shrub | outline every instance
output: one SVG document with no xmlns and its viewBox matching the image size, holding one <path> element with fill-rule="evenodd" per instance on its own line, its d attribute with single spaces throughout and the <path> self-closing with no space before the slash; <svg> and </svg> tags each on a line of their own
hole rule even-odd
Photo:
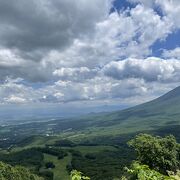
<svg viewBox="0 0 180 180">
<path fill-rule="evenodd" d="M 127 173 L 126 175 L 122 177 L 122 180 L 175 180 L 175 178 L 164 175 L 154 170 L 152 170 L 146 165 L 142 165 L 138 163 L 140 162 L 134 162 L 131 166 L 131 168 L 130 169 L 126 168 L 124 169 L 128 172 Z"/>
<path fill-rule="evenodd" d="M 71 171 L 71 180 L 90 180 L 90 178 L 86 176 L 83 175 L 83 173 L 76 170 L 72 170 L 74 171 Z"/>
<path fill-rule="evenodd" d="M 43 180 L 43 178 L 38 177 L 38 176 L 31 173 L 30 172 L 29 170 L 23 167 L 17 166 L 14 167 L 10 165 L 6 164 L 2 162 L 0 162 L 0 179 L 3 180 Z"/>
<path fill-rule="evenodd" d="M 148 165 L 149 167 L 162 173 L 167 174 L 167 170 L 172 171 L 176 171 L 179 167 L 179 152 L 180 150 L 179 145 L 176 141 L 175 137 L 171 135 L 166 137 L 162 138 L 158 136 L 153 136 L 146 134 L 141 134 L 139 135 L 138 135 L 133 139 L 128 142 L 129 146 L 133 147 L 135 150 L 137 154 L 137 159 L 140 163 Z"/>
</svg>

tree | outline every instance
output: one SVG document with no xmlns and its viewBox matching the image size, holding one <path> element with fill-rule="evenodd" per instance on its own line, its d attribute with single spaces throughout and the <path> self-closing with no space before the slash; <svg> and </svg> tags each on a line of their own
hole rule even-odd
<svg viewBox="0 0 180 180">
<path fill-rule="evenodd" d="M 16 166 L 14 167 L 10 165 L 6 164 L 2 162 L 0 162 L 0 179 L 3 180 L 43 180 L 43 178 L 38 177 L 38 176 L 31 173 L 30 172 L 29 170 L 25 168 L 20 166 Z"/>
<path fill-rule="evenodd" d="M 72 170 L 74 171 L 71 171 L 71 180 L 90 180 L 90 178 L 86 176 L 83 175 L 83 173 L 76 170 Z"/>
<path fill-rule="evenodd" d="M 160 172 L 164 174 L 167 174 L 167 170 L 172 171 L 176 171 L 179 167 L 179 154 L 180 150 L 179 145 L 176 141 L 175 137 L 171 135 L 162 138 L 158 136 L 153 136 L 146 134 L 139 134 L 133 139 L 128 142 L 129 146 L 133 147 L 135 150 L 137 154 L 137 160 L 141 163 L 147 165 L 151 168 Z"/>
<path fill-rule="evenodd" d="M 176 174 L 175 174 L 171 172 L 170 171 L 168 175 L 164 175 L 154 170 L 150 169 L 147 165 L 143 165 L 139 164 L 140 163 L 136 161 L 134 162 L 133 162 L 130 169 L 126 168 L 125 169 L 127 173 L 125 173 L 127 174 L 120 179 L 125 180 L 180 180 L 179 172 Z"/>
</svg>

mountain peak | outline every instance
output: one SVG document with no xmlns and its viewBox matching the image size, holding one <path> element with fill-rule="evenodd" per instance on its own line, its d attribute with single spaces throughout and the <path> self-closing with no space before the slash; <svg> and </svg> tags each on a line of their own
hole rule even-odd
<svg viewBox="0 0 180 180">
<path fill-rule="evenodd" d="M 179 86 L 174 89 L 170 91 L 164 95 L 158 98 L 159 100 L 163 100 L 164 101 L 173 99 L 178 98 L 180 98 L 180 86 Z"/>
</svg>

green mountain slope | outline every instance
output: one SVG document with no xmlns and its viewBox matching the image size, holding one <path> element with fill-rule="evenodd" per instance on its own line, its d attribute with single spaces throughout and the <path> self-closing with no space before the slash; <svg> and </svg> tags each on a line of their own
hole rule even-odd
<svg viewBox="0 0 180 180">
<path fill-rule="evenodd" d="M 158 129 L 163 127 L 172 126 L 176 126 L 180 125 L 180 87 L 177 87 L 177 88 L 158 98 L 149 102 L 136 106 L 131 108 L 102 115 L 89 118 L 92 120 L 90 124 L 91 129 L 93 129 L 93 131 L 97 131 L 98 134 L 118 134 L 131 133 L 139 131 L 145 131 Z"/>
<path fill-rule="evenodd" d="M 135 118 L 139 117 L 138 118 L 143 120 L 148 119 L 149 121 L 151 120 L 156 124 L 162 124 L 162 123 L 167 121 L 167 123 L 171 121 L 171 120 L 175 121 L 179 121 L 176 123 L 179 123 L 180 113 L 180 87 L 178 87 L 173 90 L 162 96 L 154 100 L 147 103 L 142 104 L 129 109 L 117 112 L 119 119 L 126 120 Z M 157 118 L 163 118 L 163 122 L 159 119 Z"/>
<path fill-rule="evenodd" d="M 81 117 L 66 119 L 56 120 L 45 122 L 36 122 L 11 126 L 0 127 L 0 136 L 4 138 L 0 142 L 0 148 L 3 148 L 0 160 L 11 164 L 15 164 L 19 162 L 31 169 L 33 166 L 38 165 L 37 162 L 41 162 L 52 161 L 55 165 L 57 169 L 50 170 L 55 173 L 54 178 L 59 174 L 59 168 L 65 171 L 66 167 L 70 161 L 77 170 L 78 168 L 92 177 L 97 177 L 100 173 L 100 178 L 107 176 L 115 176 L 120 175 L 125 164 L 130 163 L 134 156 L 133 152 L 127 148 L 126 143 L 131 138 L 137 133 L 142 132 L 146 132 L 160 135 L 171 134 L 175 135 L 180 143 L 180 87 L 177 88 L 158 98 L 152 101 L 127 109 L 110 113 L 91 114 Z M 46 154 L 44 160 L 42 158 L 38 159 L 37 158 L 38 153 L 31 153 L 29 157 L 27 148 L 38 147 L 43 147 L 54 146 L 55 148 L 62 147 L 66 149 L 70 155 L 59 161 L 56 156 L 53 157 Z M 0 172 L 5 165 L 5 173 L 3 176 L 10 174 L 10 176 L 16 177 L 20 172 L 28 174 L 29 170 L 21 170 L 21 168 L 9 166 L 0 163 Z M 6 154 L 8 155 L 3 154 L 4 149 L 12 153 Z M 60 174 L 68 176 L 67 172 L 63 173 Z M 93 156 L 84 156 L 87 154 L 93 154 Z M 44 170 L 44 166 L 42 166 L 40 170 Z M 36 176 L 32 175 L 35 179 L 39 178 Z M 79 155 L 79 151 L 83 156 Z M 31 162 L 34 165 L 31 167 Z M 23 180 L 25 179 L 22 174 Z"/>
<path fill-rule="evenodd" d="M 49 139 L 50 141 L 56 137 L 69 138 L 72 140 L 88 140 L 95 137 L 99 141 L 97 137 L 103 137 L 120 135 L 129 134 L 133 134 L 139 132 L 151 131 L 162 132 L 166 132 L 163 134 L 173 134 L 180 139 L 180 136 L 178 132 L 180 129 L 180 87 L 178 87 L 173 90 L 162 96 L 154 100 L 131 108 L 119 111 L 109 113 L 91 114 L 75 118 L 63 119 L 44 122 L 35 122 L 9 126 L 4 127 L 0 127 L 0 135 L 8 140 L 4 141 L 0 141 L 0 147 L 7 147 L 11 146 L 15 144 L 21 146 L 25 145 L 31 141 L 33 146 L 38 144 L 44 144 Z M 31 137 L 28 139 L 23 140 L 23 138 L 31 136 L 29 135 L 43 135 L 36 137 Z"/>
</svg>

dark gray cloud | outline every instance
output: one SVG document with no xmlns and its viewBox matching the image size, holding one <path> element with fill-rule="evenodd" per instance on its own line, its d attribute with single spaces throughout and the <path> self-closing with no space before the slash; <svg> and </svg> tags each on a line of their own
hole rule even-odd
<svg viewBox="0 0 180 180">
<path fill-rule="evenodd" d="M 86 101 L 105 100 L 110 101 L 117 98 L 122 102 L 136 103 L 140 100 L 149 99 L 160 89 L 161 93 L 168 89 L 173 83 L 173 88 L 180 82 L 180 73 L 179 48 L 169 51 L 164 51 L 164 59 L 151 57 L 151 48 L 155 42 L 166 39 L 166 37 L 180 27 L 179 19 L 175 18 L 179 13 L 180 5 L 178 0 L 170 1 L 151 0 L 148 3 L 144 0 L 130 0 L 136 2 L 138 6 L 117 12 L 108 13 L 111 7 L 112 0 L 49 0 L 33 0 L 29 1 L 21 0 L 0 0 L 0 82 L 0 103 L 14 103 L 51 102 L 55 103 L 75 101 Z M 163 16 L 161 16 L 154 10 L 152 5 L 156 2 L 163 12 Z"/>
<path fill-rule="evenodd" d="M 18 0 L 15 2 L 11 0 L 5 0 L 7 1 L 0 0 L 0 36 L 1 46 L 8 48 L 16 48 L 21 51 L 26 52 L 33 51 L 39 49 L 43 49 L 47 50 L 52 49 L 58 49 L 66 47 L 74 38 L 76 38 L 84 33 L 89 33 L 93 30 L 95 23 L 103 17 L 107 13 L 106 8 L 109 6 L 100 6 L 103 1 L 99 0 L 95 3 L 95 1 L 89 2 L 80 0 L 78 4 L 76 1 L 70 0 L 55 0 L 51 1 L 45 0 L 34 0 L 30 1 Z"/>
<path fill-rule="evenodd" d="M 102 71 L 106 76 L 114 78 L 119 80 L 126 79 L 130 78 L 143 79 L 148 82 L 152 82 L 152 81 L 168 83 L 171 82 L 179 82 L 180 80 L 180 61 L 178 60 L 166 60 L 158 58 L 152 57 L 145 59 L 128 59 L 121 61 L 115 62 L 111 62 L 105 66 L 102 70 Z"/>
<path fill-rule="evenodd" d="M 30 1 L 18 0 L 15 2 L 12 0 L 5 0 L 7 1 L 0 0 L 0 80 L 6 79 L 6 77 L 16 78 L 20 77 L 33 82 L 43 82 L 52 79 L 52 73 L 56 67 L 56 62 L 51 61 L 47 62 L 42 62 L 44 58 L 46 58 L 50 52 L 55 50 L 59 52 L 62 52 L 71 45 L 75 39 L 85 36 L 90 36 L 93 34 L 96 23 L 103 19 L 108 13 L 110 5 L 110 1 L 97 0 L 87 1 L 81 0 L 77 2 L 73 0 L 55 0 L 51 1 L 47 0 L 34 0 Z M 61 60 L 59 57 L 57 61 Z"/>
</svg>

